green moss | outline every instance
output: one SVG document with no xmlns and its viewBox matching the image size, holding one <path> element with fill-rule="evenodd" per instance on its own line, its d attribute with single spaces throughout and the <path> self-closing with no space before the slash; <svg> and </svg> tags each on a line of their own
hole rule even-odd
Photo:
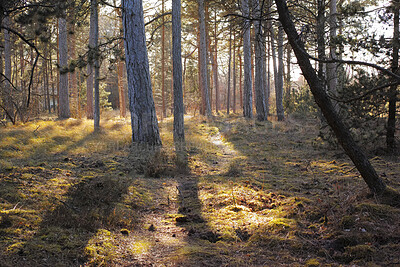
<svg viewBox="0 0 400 267">
<path fill-rule="evenodd" d="M 305 266 L 310 267 L 316 267 L 320 266 L 320 262 L 318 261 L 319 260 L 314 258 L 312 259 L 307 260 L 306 264 L 305 265 Z"/>
</svg>

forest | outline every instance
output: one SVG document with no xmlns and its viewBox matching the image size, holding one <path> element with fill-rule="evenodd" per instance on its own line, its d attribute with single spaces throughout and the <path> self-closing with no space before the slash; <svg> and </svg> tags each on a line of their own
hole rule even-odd
<svg viewBox="0 0 400 267">
<path fill-rule="evenodd" d="M 0 266 L 400 266 L 400 147 L 399 96 L 400 0 L 64 0 L 0 0 Z"/>
</svg>

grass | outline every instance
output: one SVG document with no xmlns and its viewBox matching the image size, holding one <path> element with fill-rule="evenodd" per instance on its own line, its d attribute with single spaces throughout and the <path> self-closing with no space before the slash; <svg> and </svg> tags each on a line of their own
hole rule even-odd
<svg viewBox="0 0 400 267">
<path fill-rule="evenodd" d="M 208 122 L 202 118 L 186 117 L 186 155 L 176 155 L 172 135 L 172 119 L 167 119 L 160 124 L 163 148 L 154 150 L 131 144 L 129 120 L 109 118 L 101 122 L 102 130 L 98 133 L 93 133 L 92 121 L 71 119 L 63 121 L 40 120 L 0 129 L 0 257 L 4 266 L 125 266 L 133 265 L 220 266 L 351 266 L 395 265 L 400 263 L 400 209 L 380 203 L 369 195 L 366 185 L 341 151 L 333 150 L 316 138 L 318 132 L 315 121 L 289 119 L 284 122 L 253 122 L 234 116 L 218 117 Z M 390 187 L 400 190 L 400 165 L 398 158 L 372 157 L 373 164 Z"/>
</svg>

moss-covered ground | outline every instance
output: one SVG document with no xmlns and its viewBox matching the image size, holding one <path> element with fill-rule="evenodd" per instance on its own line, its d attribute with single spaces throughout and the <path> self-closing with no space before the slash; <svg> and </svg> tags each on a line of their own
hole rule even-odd
<svg viewBox="0 0 400 267">
<path fill-rule="evenodd" d="M 333 149 L 318 139 L 318 125 L 314 119 L 289 119 L 284 122 L 256 122 L 235 116 L 210 119 L 188 117 L 186 121 L 187 155 L 176 155 L 172 137 L 172 119 L 160 123 L 163 145 L 162 149 L 151 149 L 138 145 L 132 146 L 129 119 L 110 119 L 102 121 L 102 131 L 93 134 L 92 121 L 71 119 L 62 121 L 52 120 L 40 120 L 0 129 L 0 266 L 396 266 L 400 265 L 400 208 L 382 204 L 372 195 L 351 163 L 340 149 Z M 397 157 L 371 156 L 371 160 L 380 175 L 390 187 L 400 190 L 400 163 Z"/>
</svg>

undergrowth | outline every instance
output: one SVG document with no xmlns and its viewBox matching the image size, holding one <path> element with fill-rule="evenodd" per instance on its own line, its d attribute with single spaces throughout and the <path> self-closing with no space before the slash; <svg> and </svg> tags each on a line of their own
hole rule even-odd
<svg viewBox="0 0 400 267">
<path fill-rule="evenodd" d="M 358 266 L 395 265 L 400 262 L 400 212 L 398 208 L 382 203 L 370 195 L 359 174 L 340 150 L 329 150 L 327 145 L 317 138 L 318 129 L 314 120 L 288 118 L 285 122 L 254 122 L 232 115 L 228 117 L 219 116 L 208 122 L 203 118 L 186 117 L 186 147 L 178 152 L 173 143 L 172 119 L 166 119 L 160 126 L 164 147 L 155 149 L 131 144 L 130 126 L 125 119 L 109 119 L 102 121 L 102 131 L 93 134 L 92 122 L 86 120 L 36 121 L 0 129 L 0 257 L 4 266 L 135 266 L 143 265 L 208 266 Z M 375 157 L 370 160 L 389 186 L 399 191 L 400 165 L 398 159 Z"/>
</svg>

